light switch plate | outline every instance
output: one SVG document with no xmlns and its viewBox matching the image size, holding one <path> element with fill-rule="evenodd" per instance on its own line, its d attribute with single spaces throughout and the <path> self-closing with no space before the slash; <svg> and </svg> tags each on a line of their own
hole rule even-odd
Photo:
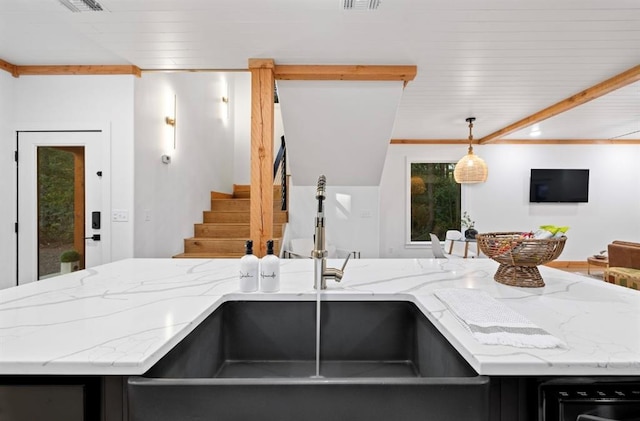
<svg viewBox="0 0 640 421">
<path fill-rule="evenodd" d="M 113 209 L 112 212 L 112 221 L 115 222 L 128 222 L 129 218 L 128 214 L 128 210 L 117 209 Z"/>
</svg>

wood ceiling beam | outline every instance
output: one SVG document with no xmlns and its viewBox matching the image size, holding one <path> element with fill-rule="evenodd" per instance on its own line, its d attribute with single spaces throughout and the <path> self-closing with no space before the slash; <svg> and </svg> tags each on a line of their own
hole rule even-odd
<svg viewBox="0 0 640 421">
<path fill-rule="evenodd" d="M 391 139 L 390 144 L 407 145 L 425 145 L 448 144 L 459 144 L 468 145 L 469 142 L 468 139 Z"/>
<path fill-rule="evenodd" d="M 17 66 L 5 61 L 1 59 L 0 60 L 0 69 L 4 70 L 12 74 L 13 77 L 17 77 L 19 76 L 18 72 L 18 68 Z"/>
<path fill-rule="evenodd" d="M 640 144 L 640 139 L 534 139 L 505 139 L 501 140 L 495 140 L 489 144 L 517 144 L 540 145 L 551 145 L 556 144 L 560 145 L 583 144 L 602 144 L 613 145 L 636 144 Z M 467 145 L 469 140 L 457 139 L 391 139 L 389 144 L 402 145 L 436 145 L 440 144 L 451 145 Z"/>
<path fill-rule="evenodd" d="M 5 70 L 15 77 L 19 77 L 25 75 L 33 76 L 37 75 L 41 76 L 54 75 L 133 75 L 137 77 L 141 76 L 142 72 L 138 66 L 122 65 L 73 65 L 51 66 L 17 66 L 1 59 L 0 60 L 0 69 Z"/>
<path fill-rule="evenodd" d="M 34 66 L 16 66 L 18 71 L 18 76 L 27 75 L 129 75 L 133 75 L 137 77 L 141 77 L 141 70 L 137 66 L 131 65 L 38 65 Z"/>
<path fill-rule="evenodd" d="M 521 129 L 537 123 L 607 94 L 615 90 L 640 80 L 640 64 L 630 69 L 595 85 L 565 99 L 503 128 L 480 139 L 478 143 L 483 144 L 489 143 L 509 134 Z"/>
<path fill-rule="evenodd" d="M 274 72 L 274 76 L 276 80 L 338 80 L 361 81 L 403 81 L 405 86 L 414 79 L 417 73 L 417 66 L 411 65 L 404 65 L 400 66 L 392 65 L 275 65 Z"/>
<path fill-rule="evenodd" d="M 23 65 L 25 66 L 16 65 L 0 59 L 0 69 L 4 70 L 10 73 L 15 77 L 26 75 L 126 75 L 130 74 L 141 78 L 141 69 L 133 65 L 32 65 Z"/>
<path fill-rule="evenodd" d="M 538 139 L 534 140 L 524 139 L 506 139 L 504 140 L 497 140 L 491 143 L 494 144 L 534 144 L 541 145 L 560 144 L 564 145 L 579 144 L 600 144 L 613 145 L 636 144 L 640 144 L 640 139 Z"/>
</svg>

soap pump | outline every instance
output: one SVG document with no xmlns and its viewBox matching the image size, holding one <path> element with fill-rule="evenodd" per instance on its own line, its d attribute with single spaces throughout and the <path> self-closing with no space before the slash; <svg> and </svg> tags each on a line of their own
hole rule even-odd
<svg viewBox="0 0 640 421">
<path fill-rule="evenodd" d="M 253 292 L 258 289 L 259 277 L 259 258 L 253 254 L 253 240 L 247 240 L 245 244 L 245 255 L 240 259 L 239 282 L 240 291 L 245 292 Z"/>
<path fill-rule="evenodd" d="M 266 242 L 267 250 L 267 254 L 261 259 L 260 266 L 260 290 L 263 292 L 277 292 L 280 288 L 280 265 L 279 258 L 274 255 L 274 244 L 273 240 L 269 240 Z"/>
</svg>

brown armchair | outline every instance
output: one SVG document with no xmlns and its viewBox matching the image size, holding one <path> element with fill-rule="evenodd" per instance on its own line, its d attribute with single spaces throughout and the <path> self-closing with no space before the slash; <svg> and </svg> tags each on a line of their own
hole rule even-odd
<svg viewBox="0 0 640 421">
<path fill-rule="evenodd" d="M 608 247 L 608 254 L 609 266 L 604 273 L 604 278 L 607 282 L 638 290 L 640 290 L 640 243 L 621 241 L 613 241 Z"/>
</svg>

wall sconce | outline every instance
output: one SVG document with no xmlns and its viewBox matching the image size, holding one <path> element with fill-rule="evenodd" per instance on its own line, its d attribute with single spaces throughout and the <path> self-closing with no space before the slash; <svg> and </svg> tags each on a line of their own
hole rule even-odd
<svg viewBox="0 0 640 421">
<path fill-rule="evenodd" d="M 177 104 L 177 99 L 175 94 L 174 97 L 173 117 L 167 116 L 165 118 L 165 123 L 168 125 L 173 127 L 173 149 L 177 148 L 176 147 L 176 126 Z"/>
<path fill-rule="evenodd" d="M 221 99 L 222 103 L 222 107 L 221 118 L 228 120 L 229 118 L 229 97 L 227 96 L 222 96 Z"/>
<path fill-rule="evenodd" d="M 177 102 L 176 95 L 174 95 L 173 113 L 173 117 L 167 115 L 164 120 L 167 125 L 173 128 L 173 149 L 176 150 L 176 116 Z M 161 155 L 161 162 L 164 164 L 171 164 L 171 157 L 168 153 L 164 153 L 166 154 Z M 164 149 L 168 152 L 168 147 Z M 169 138 L 165 140 L 171 140 Z"/>
</svg>

